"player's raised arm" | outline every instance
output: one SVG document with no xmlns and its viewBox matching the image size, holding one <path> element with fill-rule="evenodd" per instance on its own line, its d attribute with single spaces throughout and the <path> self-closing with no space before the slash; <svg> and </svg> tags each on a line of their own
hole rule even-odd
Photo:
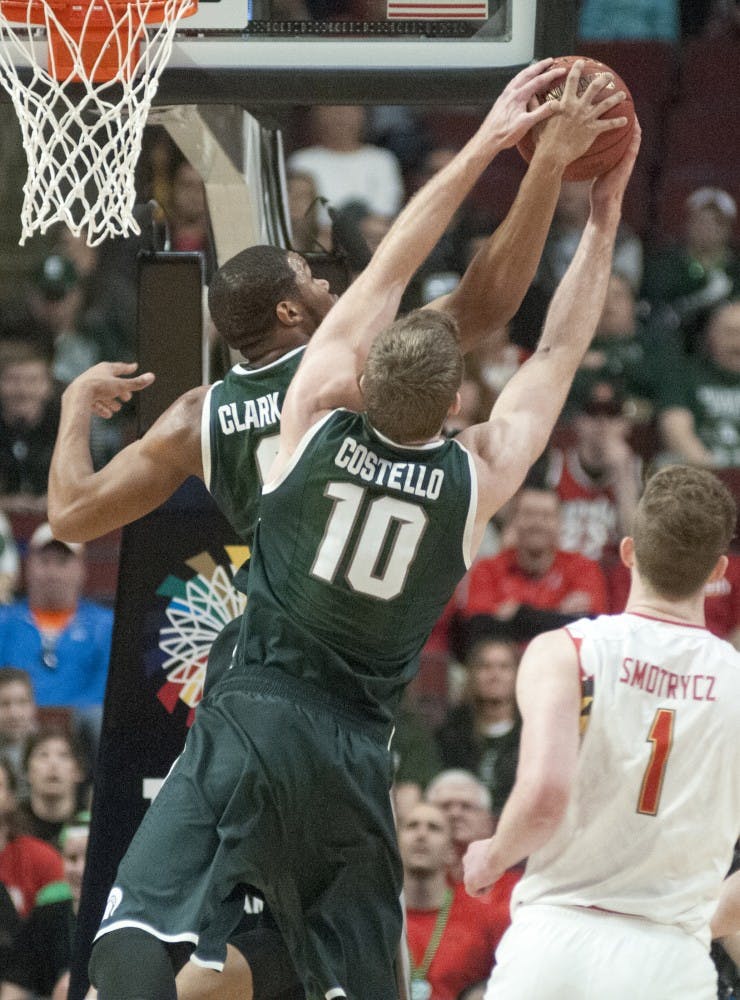
<svg viewBox="0 0 740 1000">
<path fill-rule="evenodd" d="M 533 158 L 506 218 L 473 259 L 456 289 L 424 306 L 448 312 L 457 320 L 463 352 L 470 350 L 483 337 L 506 324 L 517 311 L 534 277 L 552 220 L 566 166 L 586 152 L 602 132 L 621 127 L 627 122 L 624 117 L 608 118 L 601 117 L 624 98 L 624 92 L 609 92 L 610 76 L 598 76 L 579 96 L 578 89 L 583 62 L 578 60 L 572 67 L 559 102 L 559 113 L 537 127 L 539 133 Z"/>
<path fill-rule="evenodd" d="M 580 689 L 577 653 L 573 642 L 563 629 L 538 636 L 530 643 L 521 661 L 517 676 L 517 701 L 522 718 L 519 759 L 515 784 L 501 814 L 494 837 L 471 844 L 463 860 L 465 887 L 471 895 L 483 895 L 504 872 L 543 846 L 555 831 L 565 815 L 577 766 L 579 739 Z"/>
<path fill-rule="evenodd" d="M 479 476 L 478 530 L 519 487 L 531 465 L 543 451 L 563 406 L 577 368 L 592 338 L 602 310 L 611 269 L 614 243 L 621 216 L 622 198 L 639 149 L 640 129 L 636 123 L 632 145 L 621 162 L 610 171 L 594 181 L 591 192 L 591 212 L 575 255 L 552 300 L 537 350 L 507 384 L 495 404 L 488 422 L 474 426 L 461 433 L 459 440 L 474 453 Z"/>
<path fill-rule="evenodd" d="M 135 393 L 149 386 L 155 377 L 150 373 L 133 376 L 136 364 L 100 363 L 79 376 L 64 390 L 58 433 L 50 468 L 48 496 L 48 518 L 56 537 L 68 541 L 87 541 L 131 522 L 159 506 L 191 475 L 202 475 L 200 435 L 200 418 L 206 386 L 191 390 L 172 404 L 143 436 L 120 451 L 100 470 L 94 471 L 89 442 L 92 413 L 108 418 Z"/>
<path fill-rule="evenodd" d="M 357 380 L 373 338 L 393 321 L 405 287 L 447 227 L 457 208 L 496 153 L 514 144 L 528 129 L 560 111 L 555 101 L 528 110 L 531 97 L 547 88 L 563 71 L 550 69 L 552 60 L 544 60 L 522 71 L 508 84 L 478 130 L 456 157 L 413 197 L 395 221 L 367 268 L 338 301 L 313 337 L 286 398 L 282 415 L 282 451 L 290 454 L 305 430 L 325 411 L 343 405 L 357 405 Z"/>
</svg>

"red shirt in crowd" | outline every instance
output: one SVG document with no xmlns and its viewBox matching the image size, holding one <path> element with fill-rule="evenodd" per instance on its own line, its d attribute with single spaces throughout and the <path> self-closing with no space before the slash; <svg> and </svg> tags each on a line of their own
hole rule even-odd
<svg viewBox="0 0 740 1000">
<path fill-rule="evenodd" d="M 0 853 L 0 882 L 4 884 L 20 916 L 26 918 L 33 907 L 37 893 L 45 886 L 50 883 L 64 880 L 64 869 L 62 856 L 50 845 L 34 837 L 21 835 L 10 841 Z"/>
<path fill-rule="evenodd" d="M 561 545 L 564 550 L 578 552 L 590 559 L 599 560 L 605 557 L 616 557 L 621 537 L 619 533 L 617 501 L 612 487 L 608 485 L 596 485 L 584 471 L 574 448 L 564 452 L 553 448 L 548 473 L 548 481 L 561 500 Z"/>
<path fill-rule="evenodd" d="M 467 616 L 478 614 L 495 614 L 501 606 L 510 603 L 525 604 L 542 609 L 559 610 L 564 599 L 573 594 L 585 592 L 589 599 L 585 613 L 602 613 L 607 611 L 607 589 L 603 572 L 597 563 L 575 552 L 557 551 L 551 568 L 543 576 L 532 576 L 518 567 L 516 549 L 508 548 L 494 557 L 478 561 L 470 570 L 466 598 L 460 609 Z"/>
<path fill-rule="evenodd" d="M 455 1000 L 461 991 L 468 986 L 487 979 L 494 963 L 494 952 L 510 921 L 510 900 L 512 889 L 523 873 L 519 868 L 505 873 L 497 882 L 488 898 L 474 898 L 468 895 L 462 883 L 454 884 L 453 899 L 447 923 L 426 977 L 432 989 L 430 1000 Z M 438 910 L 416 910 L 406 907 L 408 948 L 413 966 L 417 968 L 421 964 L 438 916 Z"/>
</svg>

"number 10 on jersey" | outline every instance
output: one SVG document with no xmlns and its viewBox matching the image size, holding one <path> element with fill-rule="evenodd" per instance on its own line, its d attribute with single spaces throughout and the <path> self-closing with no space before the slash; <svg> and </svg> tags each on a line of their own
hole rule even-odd
<svg viewBox="0 0 740 1000">
<path fill-rule="evenodd" d="M 334 582 L 341 561 L 349 545 L 353 546 L 350 560 L 344 575 L 354 591 L 383 600 L 392 600 L 402 592 L 410 568 L 428 523 L 427 515 L 421 506 L 390 496 L 376 497 L 364 505 L 367 490 L 353 483 L 334 481 L 327 484 L 325 495 L 333 500 L 333 506 L 311 570 L 312 576 L 330 583 Z M 359 518 L 364 508 L 364 518 Z"/>
</svg>

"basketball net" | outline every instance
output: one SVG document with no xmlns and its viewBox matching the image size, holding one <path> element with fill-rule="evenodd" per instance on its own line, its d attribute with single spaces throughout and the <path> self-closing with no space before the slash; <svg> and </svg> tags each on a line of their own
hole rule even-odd
<svg viewBox="0 0 740 1000">
<path fill-rule="evenodd" d="M 83 235 L 91 247 L 110 237 L 138 234 L 140 229 L 132 214 L 135 201 L 135 169 L 141 150 L 143 131 L 161 74 L 168 61 L 179 21 L 197 10 L 197 0 L 90 0 L 72 7 L 68 0 L 0 0 L 0 83 L 10 95 L 19 120 L 28 167 L 21 218 L 22 228 L 21 245 L 35 232 L 45 233 L 54 223 L 65 223 L 75 236 Z M 39 29 L 44 29 L 48 47 L 48 53 Z"/>
</svg>

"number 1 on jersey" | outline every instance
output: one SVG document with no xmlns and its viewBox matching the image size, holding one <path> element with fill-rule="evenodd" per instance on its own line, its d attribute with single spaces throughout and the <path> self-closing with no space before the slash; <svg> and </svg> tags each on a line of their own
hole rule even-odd
<svg viewBox="0 0 740 1000">
<path fill-rule="evenodd" d="M 672 746 L 675 716 L 675 710 L 662 708 L 656 711 L 648 736 L 647 741 L 652 743 L 651 756 L 644 775 L 636 812 L 645 815 L 655 816 L 658 811 L 667 761 Z"/>
</svg>

